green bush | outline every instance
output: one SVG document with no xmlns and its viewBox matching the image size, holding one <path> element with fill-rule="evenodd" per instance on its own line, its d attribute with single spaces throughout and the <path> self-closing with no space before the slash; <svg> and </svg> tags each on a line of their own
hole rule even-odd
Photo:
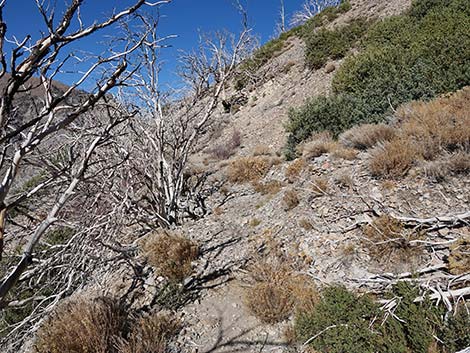
<svg viewBox="0 0 470 353">
<path fill-rule="evenodd" d="M 428 353 L 433 342 L 433 337 L 438 336 L 443 343 L 440 351 L 447 352 L 454 352 L 470 345 L 470 316 L 463 306 L 456 316 L 451 317 L 448 321 L 444 321 L 444 309 L 436 306 L 427 299 L 417 303 L 413 301 L 420 295 L 419 288 L 408 282 L 398 282 L 386 297 L 396 299 L 396 305 L 393 309 L 393 316 L 380 310 L 379 305 L 368 296 L 360 296 L 348 291 L 343 287 L 330 287 L 325 289 L 319 302 L 309 312 L 298 312 L 295 317 L 294 328 L 296 339 L 301 343 L 307 342 L 315 351 L 332 353 L 355 352 L 366 353 L 370 352 L 393 353 Z"/>
<path fill-rule="evenodd" d="M 374 353 L 375 343 L 375 336 L 368 327 L 372 318 L 378 314 L 378 306 L 367 296 L 360 297 L 348 291 L 342 287 L 330 287 L 325 289 L 320 301 L 311 312 L 301 312 L 297 314 L 294 325 L 295 336 L 303 344 L 317 334 L 317 338 L 311 340 L 309 345 L 320 352 L 338 353 L 349 352 Z"/>
<path fill-rule="evenodd" d="M 336 60 L 343 58 L 365 33 L 371 22 L 361 19 L 356 19 L 345 26 L 333 30 L 323 29 L 304 35 L 303 38 L 306 44 L 305 56 L 307 65 L 313 69 L 319 69 L 330 59 Z"/>
<path fill-rule="evenodd" d="M 246 87 L 250 81 L 251 77 L 263 66 L 281 53 L 285 48 L 288 39 L 294 36 L 305 38 L 312 36 L 316 28 L 321 26 L 326 23 L 334 20 L 341 14 L 347 12 L 351 7 L 349 0 L 341 0 L 339 5 L 330 7 L 327 8 L 302 25 L 291 29 L 288 31 L 284 32 L 278 37 L 268 42 L 255 51 L 250 58 L 241 63 L 237 74 L 234 80 L 234 88 L 239 91 Z M 340 44 L 336 44 L 335 47 L 339 47 Z M 341 39 L 337 39 L 338 43 Z"/>
<path fill-rule="evenodd" d="M 447 353 L 453 353 L 463 349 L 470 346 L 470 304 L 462 304 L 457 307 L 457 311 L 456 314 L 450 317 L 442 328 L 440 338 L 442 339 L 444 346 L 444 351 Z"/>
<path fill-rule="evenodd" d="M 358 55 L 349 57 L 333 79 L 333 95 L 328 98 L 313 99 L 305 107 L 292 111 L 287 129 L 290 134 L 288 139 L 287 156 L 295 150 L 295 145 L 315 132 L 323 130 L 329 130 L 336 134 L 356 124 L 381 121 L 391 112 L 393 107 L 412 100 L 427 100 L 443 93 L 455 91 L 470 84 L 470 31 L 470 2 L 466 0 L 419 0 L 414 3 L 410 11 L 403 15 L 386 19 L 371 26 L 361 41 L 362 52 Z"/>
</svg>

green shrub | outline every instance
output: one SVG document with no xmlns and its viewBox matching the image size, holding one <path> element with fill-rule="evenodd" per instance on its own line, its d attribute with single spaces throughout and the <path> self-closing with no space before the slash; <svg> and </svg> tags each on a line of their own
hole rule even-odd
<svg viewBox="0 0 470 353">
<path fill-rule="evenodd" d="M 296 339 L 301 343 L 307 342 L 316 351 L 334 353 L 346 352 L 417 353 L 428 353 L 434 341 L 433 337 L 438 336 L 444 344 L 444 352 L 452 352 L 467 347 L 470 342 L 470 317 L 464 308 L 446 322 L 443 321 L 443 308 L 437 307 L 427 299 L 420 302 L 413 302 L 420 294 L 419 288 L 408 282 L 398 282 L 387 296 L 396 300 L 396 305 L 393 309 L 393 316 L 380 310 L 379 305 L 368 296 L 360 296 L 348 291 L 343 287 L 330 287 L 325 289 L 319 302 L 305 311 L 299 311 L 295 316 L 294 329 Z"/>
<path fill-rule="evenodd" d="M 412 100 L 427 100 L 443 93 L 455 91 L 470 84 L 470 35 L 468 31 L 470 27 L 470 2 L 466 0 L 420 0 L 414 3 L 409 13 L 387 19 L 371 26 L 362 41 L 362 51 L 359 55 L 348 57 L 333 79 L 333 94 L 328 98 L 317 98 L 307 103 L 305 107 L 291 112 L 287 130 L 289 134 L 286 157 L 294 151 L 296 144 L 309 137 L 315 131 L 330 130 L 335 135 L 353 125 L 382 121 L 391 113 L 393 107 Z"/>
<path fill-rule="evenodd" d="M 379 119 L 370 119 L 366 113 L 367 102 L 361 97 L 357 97 L 350 95 L 337 94 L 331 97 L 316 97 L 310 100 L 302 107 L 298 109 L 291 109 L 289 112 L 289 120 L 285 128 L 289 134 L 287 145 L 285 151 L 286 158 L 290 160 L 296 158 L 296 145 L 307 139 L 315 132 L 329 131 L 335 138 L 342 132 L 360 123 L 373 122 L 378 122 Z"/>
<path fill-rule="evenodd" d="M 316 350 L 322 352 L 337 353 L 348 352 L 375 353 L 375 336 L 369 328 L 370 321 L 378 314 L 378 307 L 369 297 L 365 296 L 360 297 L 348 291 L 343 287 L 330 287 L 325 289 L 319 303 L 315 305 L 313 310 L 309 312 L 301 312 L 297 314 L 294 325 L 296 337 L 302 344 L 316 335 L 318 336 L 310 342 L 310 346 Z"/>
<path fill-rule="evenodd" d="M 321 29 L 308 34 L 305 34 L 303 38 L 306 44 L 306 48 L 305 52 L 307 65 L 311 68 L 316 69 L 320 68 L 330 59 L 336 60 L 343 58 L 365 33 L 370 24 L 368 21 L 361 19 L 357 19 L 343 27 L 332 30 L 325 29 Z"/>
<path fill-rule="evenodd" d="M 447 353 L 459 351 L 469 346 L 470 346 L 470 304 L 462 304 L 457 307 L 456 314 L 452 315 L 445 324 L 441 332 L 440 338 L 442 339 L 444 347 L 444 351 Z"/>
</svg>

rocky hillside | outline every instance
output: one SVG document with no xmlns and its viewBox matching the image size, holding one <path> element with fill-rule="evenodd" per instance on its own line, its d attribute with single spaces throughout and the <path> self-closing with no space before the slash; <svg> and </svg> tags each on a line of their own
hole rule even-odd
<svg viewBox="0 0 470 353">
<path fill-rule="evenodd" d="M 421 55 L 411 75 L 403 67 L 396 70 L 393 80 L 403 74 L 403 86 L 394 91 L 414 92 L 412 97 L 381 91 L 375 80 L 376 66 L 361 66 L 363 60 L 373 58 L 386 70 L 388 57 L 371 50 L 399 43 L 423 53 L 410 32 L 406 39 L 393 37 L 404 25 L 415 29 L 421 45 L 430 35 L 417 32 L 437 18 L 448 31 L 457 31 L 456 21 L 469 22 L 470 12 L 464 0 L 433 1 L 387 0 L 351 0 L 314 18 L 305 28 L 292 30 L 257 53 L 259 62 L 242 63 L 237 77 L 226 88 L 224 100 L 191 161 L 189 175 L 205 175 L 207 215 L 200 219 L 187 220 L 182 226 L 131 240 L 140 245 L 139 258 L 145 259 L 146 269 L 125 269 L 93 280 L 87 291 L 114 296 L 123 295 L 127 285 L 134 280 L 137 272 L 150 273 L 133 303 L 150 312 L 156 307 L 164 314 L 153 321 L 142 320 L 131 332 L 135 347 L 121 352 L 335 352 L 340 353 L 407 352 L 465 353 L 470 345 L 469 319 L 470 274 L 470 102 L 468 50 L 450 65 L 444 55 L 436 65 L 450 75 L 444 79 L 425 70 L 431 59 Z M 68 317 L 80 319 L 83 302 L 78 301 L 78 309 L 66 304 L 38 333 L 39 346 L 62 330 Z M 351 77 L 374 87 L 373 97 L 382 97 L 388 104 L 359 96 L 370 86 L 360 90 L 346 83 Z M 86 310 L 116 310 L 111 305 L 94 301 L 93 309 L 83 309 L 85 320 L 93 315 Z M 249 67 L 254 80 L 246 80 L 242 69 Z M 430 88 L 407 82 L 437 83 Z M 318 52 L 312 53 L 311 43 L 317 43 Z M 322 48 L 323 37 L 332 45 Z"/>
</svg>

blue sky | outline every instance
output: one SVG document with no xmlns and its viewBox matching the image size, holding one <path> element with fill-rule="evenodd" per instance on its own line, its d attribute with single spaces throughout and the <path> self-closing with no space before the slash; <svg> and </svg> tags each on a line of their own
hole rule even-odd
<svg viewBox="0 0 470 353">
<path fill-rule="evenodd" d="M 174 0 L 170 4 L 162 6 L 160 11 L 162 16 L 160 28 L 160 35 L 175 34 L 179 37 L 169 41 L 173 48 L 165 49 L 163 57 L 165 62 L 162 80 L 170 85 L 174 79 L 177 51 L 181 49 L 188 50 L 195 46 L 199 32 L 207 32 L 224 29 L 234 32 L 240 29 L 240 16 L 232 5 L 232 0 Z M 32 34 L 33 41 L 38 39 L 44 27 L 33 0 L 8 0 L 3 13 L 8 26 L 7 37 L 11 39 L 14 35 L 21 40 L 26 34 Z M 273 35 L 280 5 L 279 0 L 244 0 L 247 4 L 249 20 L 255 34 L 259 35 L 263 43 L 270 39 Z M 121 9 L 125 6 L 131 4 L 133 0 L 85 0 L 82 15 L 84 22 L 89 24 L 94 20 L 98 20 L 111 12 L 113 8 Z M 75 49 L 97 53 L 102 52 L 105 48 L 102 36 L 93 36 L 81 42 Z M 288 15 L 300 8 L 303 0 L 285 0 L 286 11 Z M 58 19 L 67 1 L 62 0 L 50 0 L 51 4 L 56 4 Z M 61 80 L 68 84 L 76 76 L 72 74 L 62 75 Z M 108 31 L 102 34 L 113 35 L 112 31 Z"/>
</svg>

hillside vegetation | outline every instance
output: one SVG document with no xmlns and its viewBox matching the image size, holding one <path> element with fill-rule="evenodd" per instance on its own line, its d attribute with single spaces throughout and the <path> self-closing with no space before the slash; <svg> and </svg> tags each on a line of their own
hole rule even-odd
<svg viewBox="0 0 470 353">
<path fill-rule="evenodd" d="M 310 137 L 313 132 L 329 131 L 335 136 L 355 125 L 383 121 L 401 104 L 413 100 L 427 100 L 443 93 L 455 91 L 470 84 L 470 73 L 468 63 L 470 59 L 470 34 L 467 30 L 470 26 L 470 3 L 465 0 L 438 0 L 434 1 L 418 0 L 407 13 L 375 23 L 356 21 L 339 29 L 318 31 L 307 38 L 307 58 L 318 55 L 315 51 L 316 46 L 330 50 L 321 57 L 337 58 L 339 53 L 344 53 L 354 43 L 358 36 L 363 36 L 358 44 L 359 54 L 349 56 L 335 75 L 333 82 L 333 94 L 328 97 L 318 97 L 310 100 L 302 108 L 291 110 L 287 129 L 289 133 L 286 155 L 290 158 L 295 157 L 295 146 Z M 314 59 L 311 66 L 316 67 L 325 61 Z M 341 51 L 336 47 L 338 42 L 330 38 L 341 38 Z M 308 42 L 317 44 L 309 47 Z M 364 30 L 365 25 L 370 27 Z"/>
</svg>

